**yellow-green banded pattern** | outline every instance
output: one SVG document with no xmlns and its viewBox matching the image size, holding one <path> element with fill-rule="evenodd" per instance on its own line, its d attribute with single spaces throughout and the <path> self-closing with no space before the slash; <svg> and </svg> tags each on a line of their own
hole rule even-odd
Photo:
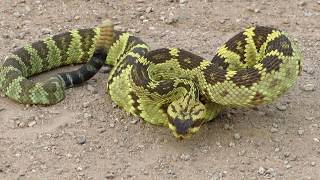
<svg viewBox="0 0 320 180">
<path fill-rule="evenodd" d="M 175 48 L 166 48 L 149 51 L 145 57 L 126 49 L 124 45 L 110 52 L 122 58 L 115 58 L 115 67 L 110 75 L 108 91 L 114 101 L 128 112 L 138 116 L 153 124 L 168 126 L 178 138 L 187 137 L 198 131 L 200 126 L 213 118 L 222 110 L 227 107 L 251 107 L 272 102 L 286 91 L 295 83 L 301 67 L 301 58 L 298 47 L 288 38 L 286 34 L 276 29 L 264 27 L 251 27 L 236 35 L 218 49 L 217 55 L 210 61 L 181 49 Z M 130 43 L 129 36 L 122 36 L 124 42 Z M 115 52 L 122 48 L 121 55 Z M 130 62 L 131 58 L 136 59 L 135 63 Z"/>
<path fill-rule="evenodd" d="M 51 38 L 48 38 L 44 41 L 48 49 L 47 55 L 46 57 L 47 65 L 47 69 L 49 70 L 60 66 L 61 64 L 61 59 L 62 59 L 61 55 L 61 51 L 56 45 L 55 41 Z"/>
<path fill-rule="evenodd" d="M 83 77 L 88 78 L 89 76 L 84 74 L 90 71 L 91 74 L 99 70 L 96 64 L 101 64 L 96 58 L 90 59 L 96 50 L 105 54 L 113 42 L 109 42 L 114 36 L 111 22 L 107 22 L 99 27 L 91 29 L 72 30 L 72 31 L 56 35 L 28 45 L 13 52 L 7 57 L 4 63 L 0 68 L 0 91 L 2 92 L 8 97 L 18 102 L 26 104 L 40 104 L 45 105 L 54 104 L 60 101 L 64 98 L 64 89 L 84 81 Z M 59 74 L 50 78 L 44 82 L 35 82 L 28 79 L 30 77 L 46 71 L 48 71 L 65 65 L 86 63 L 83 68 L 72 72 L 68 72 Z M 96 41 L 101 38 L 100 43 L 106 43 L 104 47 L 97 50 L 95 46 Z M 100 30 L 103 30 L 107 33 L 104 35 L 100 35 Z M 69 77 L 72 84 L 64 78 L 65 76 Z M 101 59 L 102 64 L 105 60 Z M 111 38 L 105 37 L 106 36 L 111 36 Z"/>
<path fill-rule="evenodd" d="M 64 65 L 82 63 L 91 58 L 92 62 L 102 58 L 95 53 L 97 41 L 103 39 L 103 33 L 108 34 L 105 39 L 113 39 L 111 48 L 106 48 L 107 58 L 101 60 L 112 67 L 108 80 L 107 92 L 115 103 L 126 111 L 145 120 L 150 123 L 169 127 L 177 138 L 189 137 L 200 129 L 201 125 L 217 116 L 218 113 L 227 107 L 251 107 L 272 102 L 290 88 L 295 83 L 301 68 L 301 56 L 298 48 L 285 33 L 273 28 L 256 26 L 248 28 L 237 34 L 220 47 L 211 61 L 179 48 L 165 48 L 149 51 L 148 45 L 136 37 L 124 32 L 115 32 L 111 38 L 108 30 L 97 28 L 89 30 L 75 30 L 49 38 L 39 44 L 29 45 L 10 56 L 0 70 L 0 89 L 9 97 L 23 103 L 52 104 L 61 100 L 64 96 L 64 88 L 73 84 L 75 79 L 80 79 L 91 71 L 95 72 L 99 69 L 93 66 L 83 66 L 84 71 L 77 72 L 50 78 L 46 83 L 31 83 L 26 77 Z"/>
</svg>

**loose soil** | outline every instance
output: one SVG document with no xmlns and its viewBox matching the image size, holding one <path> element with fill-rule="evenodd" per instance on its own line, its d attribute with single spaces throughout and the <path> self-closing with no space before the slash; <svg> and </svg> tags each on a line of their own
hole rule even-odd
<svg viewBox="0 0 320 180">
<path fill-rule="evenodd" d="M 320 178 L 320 85 L 319 81 L 320 73 L 319 61 L 320 53 L 320 2 L 315 0 L 291 1 L 264 0 L 260 1 L 223 0 L 219 1 L 201 0 L 155 0 L 151 1 L 143 0 L 37 0 L 0 0 L 0 62 L 4 61 L 5 56 L 11 51 L 26 44 L 48 36 L 72 29 L 94 27 L 107 17 L 111 18 L 116 24 L 117 29 L 129 31 L 149 43 L 153 49 L 163 47 L 181 47 L 211 60 L 217 48 L 235 34 L 249 25 L 260 25 L 276 27 L 286 31 L 300 44 L 304 59 L 303 71 L 296 85 L 281 98 L 272 104 L 251 109 L 229 109 L 214 121 L 205 125 L 200 132 L 191 139 L 180 141 L 176 140 L 167 128 L 150 125 L 130 116 L 116 107 L 105 93 L 107 74 L 99 73 L 92 79 L 81 86 L 67 91 L 66 99 L 58 104 L 46 107 L 28 106 L 18 104 L 4 97 L 0 97 L 0 179 L 143 179 L 235 179 L 282 179 L 315 180 Z M 41 74 L 42 79 L 57 71 Z"/>
</svg>

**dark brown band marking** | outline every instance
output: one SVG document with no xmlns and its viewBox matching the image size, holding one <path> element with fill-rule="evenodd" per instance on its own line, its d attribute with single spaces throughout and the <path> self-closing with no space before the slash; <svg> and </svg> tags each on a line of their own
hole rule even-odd
<svg viewBox="0 0 320 180">
<path fill-rule="evenodd" d="M 217 65 L 212 63 L 213 64 L 211 64 L 205 68 L 203 72 L 204 72 L 204 76 L 206 80 L 209 84 L 216 84 L 218 82 L 224 82 L 226 79 L 225 74 L 226 76 L 226 70 L 222 70 L 217 67 Z"/>
<path fill-rule="evenodd" d="M 243 63 L 245 63 L 244 58 L 245 60 L 245 55 L 246 35 L 245 37 L 244 32 L 241 32 L 239 33 L 226 42 L 226 46 L 230 51 L 234 52 L 240 56 L 240 61 Z"/>
<path fill-rule="evenodd" d="M 278 56 L 272 55 L 274 56 L 268 56 L 264 58 L 261 62 L 262 63 L 264 68 L 266 68 L 266 72 L 268 73 L 272 71 L 273 70 L 278 71 L 280 68 L 280 64 L 281 66 L 282 61 Z"/>
<path fill-rule="evenodd" d="M 160 48 L 162 49 L 158 49 L 148 52 L 146 56 L 147 60 L 155 64 L 158 64 L 166 62 L 166 61 L 171 59 L 172 57 L 171 53 L 170 55 L 170 50 L 166 48 Z"/>
<path fill-rule="evenodd" d="M 243 69 L 238 71 L 237 72 L 231 79 L 236 85 L 240 87 L 241 86 L 249 87 L 255 83 L 259 82 L 260 80 L 261 75 L 260 75 L 258 70 L 250 67 L 250 68 Z"/>
<path fill-rule="evenodd" d="M 68 56 L 67 54 L 70 43 L 71 43 L 72 37 L 70 32 L 67 32 L 60 34 L 52 37 L 52 38 L 56 45 L 60 50 L 62 52 L 61 54 L 62 58 L 61 59 L 62 61 L 66 61 Z M 66 64 L 64 63 L 63 63 L 64 65 Z"/>
<path fill-rule="evenodd" d="M 87 53 L 91 47 L 93 43 L 94 37 L 96 33 L 92 30 L 94 29 L 81 29 L 77 31 L 80 33 L 78 34 L 82 37 L 81 40 L 81 47 L 82 45 L 81 50 L 82 48 L 83 52 L 85 52 L 82 58 L 85 62 L 89 57 L 89 54 Z"/>
<path fill-rule="evenodd" d="M 180 51 L 178 59 L 179 64 L 181 68 L 188 70 L 192 70 L 200 66 L 201 62 L 204 61 L 203 58 L 192 53 L 184 50 L 182 49 L 180 49 Z"/>
<path fill-rule="evenodd" d="M 280 35 L 280 36 L 270 42 L 267 47 L 266 52 L 269 52 L 273 50 L 277 50 L 279 52 L 283 53 L 283 55 L 288 56 L 292 56 L 293 52 L 293 50 L 291 44 L 291 43 L 288 38 L 284 35 Z"/>
<path fill-rule="evenodd" d="M 214 56 L 212 60 L 212 63 L 216 64 L 218 68 L 226 70 L 228 67 L 229 65 L 226 61 L 225 63 L 225 58 L 220 57 L 218 54 Z"/>
<path fill-rule="evenodd" d="M 259 50 L 264 43 L 266 42 L 268 35 L 272 33 L 274 29 L 269 27 L 258 26 L 256 27 L 255 28 L 253 32 L 255 33 L 255 36 L 253 38 L 255 45 L 257 50 Z"/>
</svg>

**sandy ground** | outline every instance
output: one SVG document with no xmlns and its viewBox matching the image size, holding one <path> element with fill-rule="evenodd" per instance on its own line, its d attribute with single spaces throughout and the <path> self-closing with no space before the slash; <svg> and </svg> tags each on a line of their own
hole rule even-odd
<svg viewBox="0 0 320 180">
<path fill-rule="evenodd" d="M 204 126 L 201 131 L 191 139 L 183 141 L 177 141 L 166 128 L 150 125 L 130 116 L 116 108 L 104 91 L 107 74 L 100 73 L 83 85 L 67 91 L 67 97 L 63 102 L 47 107 L 30 107 L 18 104 L 0 96 L 0 179 L 169 179 L 269 179 L 284 179 L 313 180 L 320 179 L 320 98 L 319 82 L 320 32 L 320 2 L 315 0 L 295 1 L 285 1 L 267 0 L 257 1 L 223 0 L 219 1 L 201 0 L 176 1 L 162 0 L 63 0 L 34 1 L 30 0 L 0 0 L 0 57 L 2 62 L 7 53 L 30 42 L 71 29 L 97 26 L 105 17 L 111 17 L 117 24 L 116 28 L 132 32 L 150 44 L 152 48 L 169 47 L 178 47 L 186 49 L 210 59 L 215 53 L 216 48 L 243 28 L 253 24 L 271 26 L 286 30 L 299 42 L 305 59 L 303 71 L 297 85 L 284 96 L 273 104 L 252 109 L 229 109 L 217 120 Z M 49 72 L 42 77 L 48 77 Z"/>
</svg>

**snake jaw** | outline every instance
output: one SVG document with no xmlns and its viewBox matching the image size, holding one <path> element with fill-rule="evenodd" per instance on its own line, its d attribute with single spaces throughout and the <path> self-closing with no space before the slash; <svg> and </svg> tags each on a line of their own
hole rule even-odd
<svg viewBox="0 0 320 180">
<path fill-rule="evenodd" d="M 199 131 L 202 124 L 206 121 L 202 120 L 198 120 L 194 121 L 191 119 L 184 120 L 177 118 L 174 119 L 170 118 L 168 123 L 169 125 L 169 130 L 170 128 L 174 136 L 178 139 L 184 139 L 189 138 L 194 134 Z"/>
</svg>

